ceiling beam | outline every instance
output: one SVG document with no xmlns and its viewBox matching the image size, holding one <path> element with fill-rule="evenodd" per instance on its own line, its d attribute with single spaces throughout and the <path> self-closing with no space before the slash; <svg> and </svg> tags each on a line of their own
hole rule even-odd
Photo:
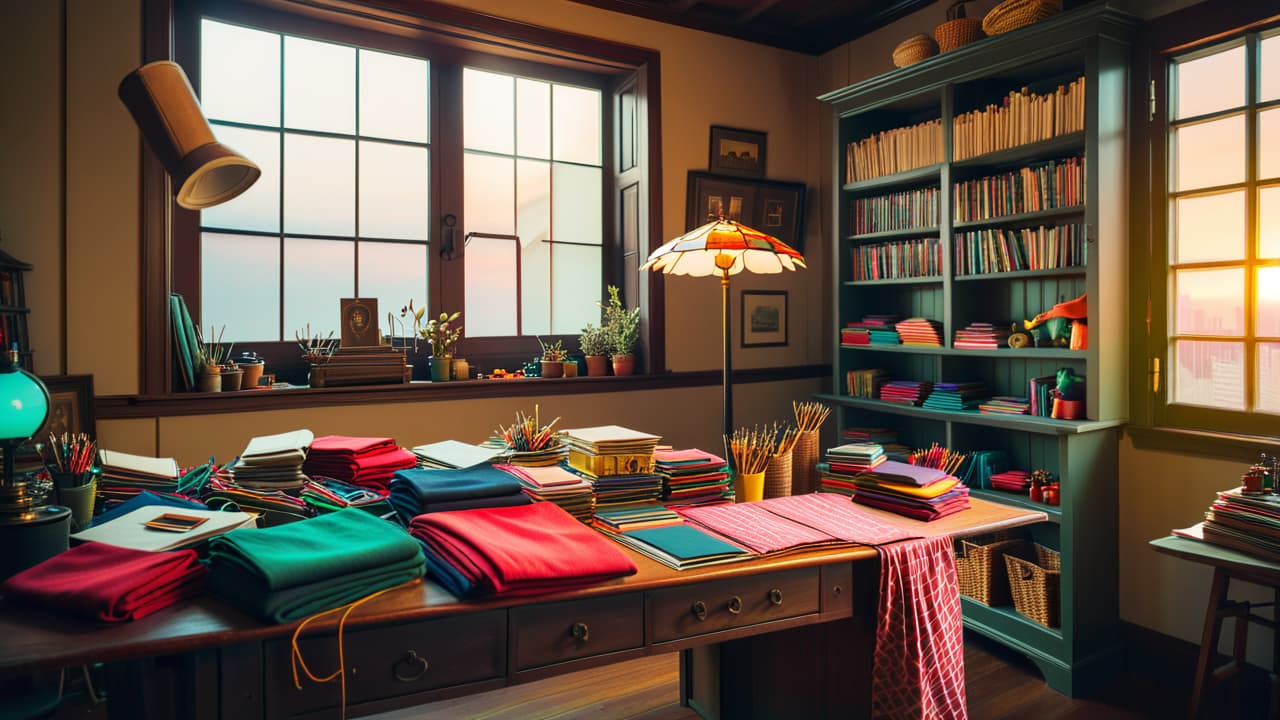
<svg viewBox="0 0 1280 720">
<path fill-rule="evenodd" d="M 735 18 L 735 22 L 739 24 L 745 24 L 750 22 L 761 14 L 779 3 L 782 0 L 760 0 L 752 7 L 745 10 Z"/>
</svg>

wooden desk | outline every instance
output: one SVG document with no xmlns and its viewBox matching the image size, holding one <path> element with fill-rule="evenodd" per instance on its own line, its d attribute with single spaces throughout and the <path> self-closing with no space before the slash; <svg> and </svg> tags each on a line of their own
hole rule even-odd
<svg viewBox="0 0 1280 720">
<path fill-rule="evenodd" d="M 368 714 L 496 688 L 660 652 L 682 652 L 682 700 L 708 717 L 867 717 L 875 629 L 878 562 L 873 548 L 855 546 L 677 572 L 630 551 L 639 573 L 576 591 L 532 598 L 461 602 L 430 581 L 396 589 L 361 606 L 347 621 L 345 647 L 349 715 Z M 31 610 L 4 607 L 0 613 L 0 673 L 9 674 L 95 662 L 105 662 L 112 718 L 222 718 L 333 717 L 339 698 L 337 684 L 292 686 L 289 638 L 297 624 L 264 625 L 210 595 L 131 623 L 107 626 Z M 973 534 L 1045 520 L 1045 513 L 975 500 L 972 510 L 927 525 L 880 512 L 877 516 L 922 535 Z M 325 675 L 337 668 L 336 621 L 310 626 L 300 647 L 310 667 Z"/>
</svg>

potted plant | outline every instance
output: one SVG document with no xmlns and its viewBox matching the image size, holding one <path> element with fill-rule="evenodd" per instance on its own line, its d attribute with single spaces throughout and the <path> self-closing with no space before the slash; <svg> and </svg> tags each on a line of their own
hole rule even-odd
<svg viewBox="0 0 1280 720">
<path fill-rule="evenodd" d="M 607 375 L 607 361 L 606 357 L 610 351 L 609 337 L 607 329 L 604 325 L 598 326 L 589 323 L 581 332 L 579 340 L 580 346 L 585 357 L 588 376 L 602 376 Z"/>
<path fill-rule="evenodd" d="M 600 305 L 604 312 L 604 321 L 607 333 L 613 368 L 615 375 L 631 375 L 634 371 L 635 358 L 633 352 L 639 338 L 639 308 L 626 309 L 621 301 L 618 287 L 610 285 L 607 289 L 610 297 L 607 305 Z"/>
<path fill-rule="evenodd" d="M 552 344 L 544 343 L 539 336 L 538 340 L 542 349 L 541 364 L 541 376 L 545 378 L 556 378 L 564 376 L 564 363 L 567 357 L 567 351 L 563 348 L 561 339 Z"/>
<path fill-rule="evenodd" d="M 443 311 L 438 317 L 427 321 L 419 330 L 419 335 L 430 343 L 432 351 L 431 362 L 431 381 L 436 382 L 449 381 L 453 349 L 462 334 L 462 325 L 454 325 L 462 313 L 458 311 L 451 314 Z"/>
<path fill-rule="evenodd" d="M 197 378 L 197 389 L 202 392 L 220 392 L 223 388 L 223 364 L 227 360 L 230 350 L 230 346 L 224 346 L 221 342 L 225 329 L 225 325 L 220 330 L 210 327 L 210 341 L 206 341 L 199 327 L 195 327 L 197 339 L 197 350 L 195 355 Z M 236 379 L 238 388 L 239 375 Z"/>
</svg>

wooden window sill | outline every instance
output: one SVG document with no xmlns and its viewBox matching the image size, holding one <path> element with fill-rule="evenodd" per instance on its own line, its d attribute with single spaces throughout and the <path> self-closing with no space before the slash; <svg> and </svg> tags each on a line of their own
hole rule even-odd
<svg viewBox="0 0 1280 720">
<path fill-rule="evenodd" d="M 1280 445 L 1280 438 L 1165 427 L 1152 427 L 1129 425 L 1123 430 L 1132 439 L 1135 447 L 1141 449 L 1220 458 L 1245 462 L 1255 462 L 1261 452 L 1274 453 Z"/>
</svg>

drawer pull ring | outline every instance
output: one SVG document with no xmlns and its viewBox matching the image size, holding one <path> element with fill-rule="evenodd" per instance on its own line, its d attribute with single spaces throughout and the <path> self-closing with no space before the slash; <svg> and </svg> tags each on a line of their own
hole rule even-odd
<svg viewBox="0 0 1280 720">
<path fill-rule="evenodd" d="M 841 585 L 838 584 L 833 586 L 832 590 L 832 594 L 837 597 L 842 594 L 843 590 Z"/>
<path fill-rule="evenodd" d="M 700 621 L 705 621 L 707 614 L 707 606 L 703 601 L 699 600 L 693 603 L 691 609 L 692 614 Z"/>
<path fill-rule="evenodd" d="M 732 596 L 727 604 L 727 608 L 730 613 L 735 615 L 740 614 L 742 607 L 742 602 L 740 597 L 736 596 Z"/>
<path fill-rule="evenodd" d="M 783 596 L 782 591 L 778 588 L 774 588 L 770 590 L 768 595 L 770 603 L 775 606 L 781 606 L 783 601 Z"/>
<path fill-rule="evenodd" d="M 582 643 L 589 642 L 589 628 L 587 624 L 581 622 L 577 622 L 571 627 L 570 634 L 577 640 Z"/>
<path fill-rule="evenodd" d="M 393 667 L 393 675 L 399 681 L 408 683 L 416 681 L 422 677 L 429 670 L 429 665 L 426 659 L 417 655 L 416 651 L 410 650 L 405 657 L 398 661 Z M 404 666 L 408 672 L 402 672 L 401 666 Z M 416 672 L 412 671 L 416 668 Z"/>
</svg>

